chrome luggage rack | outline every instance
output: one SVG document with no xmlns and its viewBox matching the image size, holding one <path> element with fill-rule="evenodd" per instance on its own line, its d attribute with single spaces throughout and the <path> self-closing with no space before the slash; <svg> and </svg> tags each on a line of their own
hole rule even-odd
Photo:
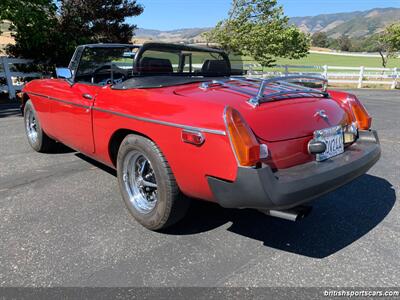
<svg viewBox="0 0 400 300">
<path fill-rule="evenodd" d="M 302 97 L 317 97 L 321 98 L 328 97 L 327 88 L 327 79 L 323 77 L 313 76 L 296 75 L 292 76 L 278 77 L 266 79 L 239 77 L 231 77 L 220 80 L 214 80 L 207 82 L 200 83 L 200 88 L 206 90 L 214 86 L 220 86 L 229 88 L 232 90 L 248 95 L 251 97 L 248 102 L 251 106 L 255 107 L 261 104 L 261 103 L 286 99 Z M 322 82 L 322 89 L 312 88 L 302 86 L 301 83 L 315 83 L 318 82 Z M 274 91 L 271 93 L 265 94 L 266 89 Z M 299 84 L 292 83 L 291 81 L 298 83 Z"/>
</svg>

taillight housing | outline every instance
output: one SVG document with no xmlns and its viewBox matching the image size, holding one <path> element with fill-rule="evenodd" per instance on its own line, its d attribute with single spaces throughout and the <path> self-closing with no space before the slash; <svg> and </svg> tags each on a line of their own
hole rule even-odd
<svg viewBox="0 0 400 300">
<path fill-rule="evenodd" d="M 257 140 L 254 134 L 240 113 L 236 110 L 231 107 L 227 106 L 225 109 L 224 118 L 227 129 L 231 143 L 232 147 L 239 165 L 248 167 L 255 166 L 260 162 L 260 145 Z"/>
<path fill-rule="evenodd" d="M 348 95 L 346 100 L 349 105 L 352 112 L 355 120 L 357 124 L 358 129 L 365 130 L 366 130 L 370 129 L 372 121 L 371 117 L 364 106 L 355 95 Z"/>
<path fill-rule="evenodd" d="M 198 146 L 202 145 L 204 143 L 205 139 L 204 135 L 201 132 L 189 130 L 183 130 L 181 134 L 182 141 L 186 143 Z"/>
</svg>

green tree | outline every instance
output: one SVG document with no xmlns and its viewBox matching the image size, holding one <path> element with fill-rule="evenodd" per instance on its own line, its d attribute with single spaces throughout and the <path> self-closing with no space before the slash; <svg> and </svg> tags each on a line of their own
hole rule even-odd
<svg viewBox="0 0 400 300">
<path fill-rule="evenodd" d="M 136 26 L 125 23 L 126 18 L 139 15 L 143 10 L 142 6 L 136 3 L 136 0 L 60 0 L 56 1 L 50 0 L 1 0 L 0 7 L 0 20 L 8 20 L 12 22 L 12 28 L 14 32 L 15 44 L 8 47 L 7 52 L 11 55 L 19 57 L 32 58 L 44 62 L 48 65 L 66 65 L 70 59 L 77 45 L 86 43 L 111 42 L 127 43 L 131 41 Z"/>
<path fill-rule="evenodd" d="M 327 48 L 329 44 L 328 37 L 326 33 L 324 32 L 317 32 L 312 35 L 312 45 L 315 47 Z"/>
<path fill-rule="evenodd" d="M 57 62 L 65 65 L 69 60 L 73 52 L 77 45 L 88 43 L 97 43 L 101 42 L 108 43 L 130 43 L 132 39 L 136 26 L 125 23 L 125 18 L 140 15 L 143 11 L 143 7 L 132 0 L 58 0 L 58 13 L 59 25 L 58 44 L 63 46 L 57 48 Z"/>
<path fill-rule="evenodd" d="M 343 35 L 339 37 L 337 41 L 338 41 L 338 45 L 340 50 L 343 51 L 350 51 L 351 47 L 352 49 L 352 45 L 351 41 L 347 35 Z"/>
<path fill-rule="evenodd" d="M 282 7 L 277 5 L 277 0 L 233 0 L 231 9 L 229 13 L 229 18 L 218 23 L 214 29 L 204 35 L 208 43 L 218 43 L 222 48 L 231 53 L 251 56 L 264 66 L 270 66 L 276 61 L 276 57 L 281 57 L 297 59 L 306 56 L 308 53 L 310 42 L 309 36 L 301 32 L 294 26 L 288 24 L 289 19 L 284 15 Z"/>
<path fill-rule="evenodd" d="M 339 47 L 338 40 L 334 38 L 329 38 L 328 41 L 328 48 L 332 49 L 339 50 Z"/>
<path fill-rule="evenodd" d="M 131 41 L 136 26 L 125 23 L 126 18 L 140 15 L 143 11 L 143 7 L 132 0 L 58 0 L 60 7 L 59 11 L 61 26 L 66 29 L 74 29 L 74 33 L 79 33 L 80 36 L 86 36 L 93 42 L 113 42 L 126 43 Z"/>
<path fill-rule="evenodd" d="M 379 34 L 375 34 L 364 38 L 361 42 L 361 51 L 370 52 L 379 52 L 379 40 L 380 36 Z"/>
<path fill-rule="evenodd" d="M 15 40 L 15 45 L 8 45 L 7 52 L 11 55 L 38 59 L 40 60 L 47 59 L 48 52 L 53 49 L 52 41 L 54 37 L 54 28 L 57 27 L 56 7 L 52 0 L 32 0 L 28 1 L 20 0 L 2 0 L 0 4 L 0 19 L 11 21 L 10 29 Z"/>
<path fill-rule="evenodd" d="M 393 58 L 400 49 L 400 23 L 395 23 L 386 27 L 385 31 L 381 35 L 377 41 L 377 47 L 382 59 L 382 66 L 386 69 L 389 58 Z"/>
</svg>

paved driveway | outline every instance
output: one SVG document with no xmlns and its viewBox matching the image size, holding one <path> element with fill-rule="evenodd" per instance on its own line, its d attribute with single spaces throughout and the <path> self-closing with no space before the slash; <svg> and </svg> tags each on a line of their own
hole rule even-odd
<svg viewBox="0 0 400 300">
<path fill-rule="evenodd" d="M 0 286 L 264 286 L 400 286 L 400 206 L 398 202 L 400 186 L 400 91 L 356 91 L 374 117 L 374 127 L 379 129 L 383 151 L 382 159 L 368 174 L 315 202 L 313 211 L 309 217 L 297 223 L 272 218 L 250 210 L 230 210 L 206 203 L 196 202 L 183 222 L 164 233 L 155 233 L 142 228 L 130 217 L 120 197 L 114 171 L 102 166 L 79 154 L 64 149 L 58 154 L 39 154 L 32 151 L 25 140 L 22 119 L 11 109 L 1 108 L 0 114 Z"/>
</svg>

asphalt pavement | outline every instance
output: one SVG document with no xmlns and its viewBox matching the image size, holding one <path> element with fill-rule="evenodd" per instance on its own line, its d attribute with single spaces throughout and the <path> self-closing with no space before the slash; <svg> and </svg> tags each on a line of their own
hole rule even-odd
<svg viewBox="0 0 400 300">
<path fill-rule="evenodd" d="M 195 202 L 184 220 L 164 233 L 151 232 L 142 227 L 129 215 L 120 196 L 114 171 L 66 148 L 60 148 L 56 154 L 40 154 L 33 151 L 26 141 L 22 118 L 15 107 L 0 105 L 0 286 L 221 286 L 293 286 L 300 287 L 333 286 L 347 287 L 362 286 L 400 286 L 400 206 L 398 202 L 400 187 L 400 91 L 356 90 L 357 94 L 374 118 L 373 127 L 379 131 L 383 152 L 381 160 L 365 175 L 351 183 L 313 202 L 313 211 L 307 218 L 297 223 L 266 216 L 256 211 L 225 209 L 211 203 Z"/>
</svg>

